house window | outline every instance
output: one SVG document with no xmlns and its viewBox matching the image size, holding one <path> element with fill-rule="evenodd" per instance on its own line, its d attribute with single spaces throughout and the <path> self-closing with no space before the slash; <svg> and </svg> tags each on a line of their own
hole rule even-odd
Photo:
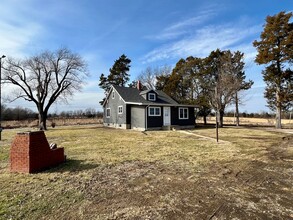
<svg viewBox="0 0 293 220">
<path fill-rule="evenodd" d="M 179 119 L 188 119 L 188 108 L 179 108 Z"/>
<path fill-rule="evenodd" d="M 116 98 L 115 97 L 115 92 L 113 90 L 112 95 L 112 99 Z"/>
<path fill-rule="evenodd" d="M 123 112 L 123 106 L 118 106 L 118 114 L 122 114 Z"/>
<path fill-rule="evenodd" d="M 159 107 L 149 107 L 149 116 L 161 116 L 161 108 Z"/>
<path fill-rule="evenodd" d="M 156 95 L 153 93 L 149 93 L 148 96 L 148 100 L 151 101 L 156 101 Z"/>
<path fill-rule="evenodd" d="M 106 118 L 110 118 L 111 109 L 109 108 L 107 108 L 106 111 Z"/>
</svg>

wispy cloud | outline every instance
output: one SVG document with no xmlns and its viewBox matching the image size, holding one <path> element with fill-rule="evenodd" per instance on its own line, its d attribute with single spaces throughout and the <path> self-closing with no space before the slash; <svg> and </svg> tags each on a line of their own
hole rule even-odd
<svg viewBox="0 0 293 220">
<path fill-rule="evenodd" d="M 179 29 L 187 28 L 191 26 L 195 26 L 203 23 L 207 20 L 212 18 L 216 13 L 215 14 L 215 10 L 212 9 L 208 9 L 208 10 L 200 12 L 199 15 L 196 16 L 182 21 L 176 22 L 178 23 L 173 24 L 165 29 L 164 31 L 175 31 Z"/>
<path fill-rule="evenodd" d="M 35 23 L 29 23 L 25 25 L 20 27 L 16 27 L 13 25 L 8 24 L 0 21 L 0 28 L 2 32 L 0 36 L 1 48 L 1 52 L 4 54 L 12 56 L 20 57 L 25 55 L 25 48 L 34 41 L 34 37 L 38 36 L 42 31 L 42 27 L 39 25 Z"/>
<path fill-rule="evenodd" d="M 0 37 L 0 52 L 6 55 L 20 57 L 25 55 L 26 48 L 34 42 L 35 38 L 45 31 L 42 26 L 38 22 L 28 18 L 28 14 L 33 14 L 29 11 L 30 5 L 32 7 L 33 1 L 29 0 L 22 2 L 11 0 L 13 1 L 7 1 L 1 5 L 0 12 L 0 28 L 1 32 Z"/>
<path fill-rule="evenodd" d="M 71 27 L 77 24 L 78 19 L 81 15 L 80 8 L 75 3 L 65 0 L 57 4 L 52 2 L 46 2 L 46 6 L 41 2 L 37 0 L 26 0 L 22 1 L 14 0 L 4 0 L 1 2 L 0 13 L 0 52 L 14 57 L 23 57 L 47 48 L 46 47 L 54 45 L 51 38 L 58 39 L 58 33 Z M 61 28 L 56 32 L 52 32 L 52 30 L 57 27 Z M 63 19 L 60 17 L 62 16 L 66 17 Z M 65 43 L 63 41 L 59 44 Z M 72 22 L 68 22 L 69 19 Z"/>
<path fill-rule="evenodd" d="M 158 40 L 167 40 L 174 39 L 186 34 L 190 33 L 195 27 L 203 24 L 207 21 L 211 19 L 216 15 L 216 11 L 213 7 L 210 8 L 202 11 L 197 14 L 199 15 L 189 18 L 188 18 L 172 24 L 161 31 L 159 34 L 147 36 L 147 39 Z"/>
<path fill-rule="evenodd" d="M 186 57 L 191 55 L 201 57 L 206 56 L 212 51 L 218 48 L 221 49 L 225 49 L 238 48 L 238 51 L 245 47 L 245 50 L 250 52 L 249 57 L 251 57 L 253 52 L 251 42 L 245 43 L 247 39 L 259 32 L 260 27 L 259 25 L 251 26 L 238 22 L 234 23 L 219 25 L 211 25 L 203 27 L 194 31 L 191 36 L 184 36 L 179 40 L 175 40 L 160 47 L 156 48 L 148 53 L 141 59 L 143 63 L 149 63 L 159 61 L 159 60 L 177 58 Z"/>
</svg>

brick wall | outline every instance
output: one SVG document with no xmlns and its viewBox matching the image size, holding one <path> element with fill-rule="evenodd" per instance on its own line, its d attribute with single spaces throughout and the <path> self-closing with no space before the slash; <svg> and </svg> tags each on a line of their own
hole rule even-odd
<svg viewBox="0 0 293 220">
<path fill-rule="evenodd" d="M 16 172 L 31 173 L 43 170 L 50 167 L 55 166 L 65 161 L 64 148 L 59 148 L 51 150 L 45 135 L 44 131 L 37 131 L 35 132 L 30 132 L 18 133 L 14 139 L 12 143 L 10 154 L 10 168 L 11 172 Z"/>
</svg>

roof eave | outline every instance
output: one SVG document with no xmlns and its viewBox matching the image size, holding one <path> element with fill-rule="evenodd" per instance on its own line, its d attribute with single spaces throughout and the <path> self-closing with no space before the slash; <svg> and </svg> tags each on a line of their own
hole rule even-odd
<svg viewBox="0 0 293 220">
<path fill-rule="evenodd" d="M 114 87 L 112 85 L 102 105 L 104 107 L 108 99 L 110 94 Z"/>
<path fill-rule="evenodd" d="M 180 107 L 190 107 L 199 108 L 199 106 L 193 105 L 176 104 L 171 104 L 155 103 L 147 103 L 131 102 L 124 102 L 127 104 L 131 104 L 145 106 L 173 106 L 177 107 L 175 106 Z"/>
</svg>

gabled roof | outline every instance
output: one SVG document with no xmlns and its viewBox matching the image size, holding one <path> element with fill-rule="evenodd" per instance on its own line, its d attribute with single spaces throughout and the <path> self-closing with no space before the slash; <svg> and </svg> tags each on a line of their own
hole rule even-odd
<svg viewBox="0 0 293 220">
<path fill-rule="evenodd" d="M 106 102 L 109 98 L 111 91 L 114 90 L 119 94 L 126 104 L 145 105 L 145 106 L 149 105 L 154 106 L 168 106 L 189 107 L 193 107 L 198 108 L 198 106 L 192 105 L 180 104 L 178 103 L 162 91 L 160 90 L 145 90 L 144 94 L 151 91 L 155 92 L 157 95 L 156 101 L 149 101 L 144 98 L 141 93 L 143 93 L 136 88 L 122 87 L 114 85 L 113 85 L 110 90 L 103 104 L 103 107 L 106 103 Z"/>
<path fill-rule="evenodd" d="M 159 106 L 157 105 L 165 106 L 169 106 L 188 107 L 193 107 L 198 108 L 198 106 L 194 105 L 192 105 L 180 104 L 173 99 L 161 90 L 144 90 L 143 93 L 136 88 L 124 87 L 117 86 L 113 84 L 103 104 L 103 107 L 106 103 L 106 102 L 109 98 L 110 94 L 113 89 L 117 91 L 126 104 L 146 105 Z M 157 97 L 156 101 L 148 101 L 141 95 L 146 94 L 151 91 L 152 91 L 156 93 Z"/>
<path fill-rule="evenodd" d="M 144 94 L 148 93 L 146 92 L 149 91 L 153 91 L 157 93 L 157 97 L 156 101 L 149 101 L 143 98 L 140 91 L 136 88 L 123 87 L 117 86 L 114 85 L 113 87 L 119 94 L 126 103 L 130 103 L 142 105 L 179 105 L 178 103 L 162 91 L 158 90 L 154 91 L 155 90 L 147 90 Z"/>
</svg>

